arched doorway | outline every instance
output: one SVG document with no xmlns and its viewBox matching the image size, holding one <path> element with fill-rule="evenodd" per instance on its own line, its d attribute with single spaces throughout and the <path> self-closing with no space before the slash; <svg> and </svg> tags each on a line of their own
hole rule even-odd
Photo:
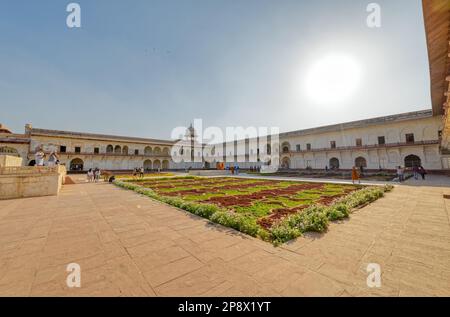
<svg viewBox="0 0 450 317">
<path fill-rule="evenodd" d="M 336 170 L 340 168 L 340 164 L 339 159 L 335 158 L 331 158 L 329 162 L 329 168 L 333 170 Z"/>
<path fill-rule="evenodd" d="M 355 166 L 358 168 L 362 168 L 360 167 L 366 168 L 367 166 L 367 162 L 365 158 L 363 157 L 359 157 L 355 159 Z"/>
<path fill-rule="evenodd" d="M 28 165 L 29 166 L 36 166 L 36 161 L 35 160 L 31 160 Z"/>
<path fill-rule="evenodd" d="M 161 164 L 160 160 L 155 160 L 153 163 L 153 169 L 157 170 L 161 168 Z"/>
<path fill-rule="evenodd" d="M 290 158 L 286 157 L 282 159 L 282 163 L 281 166 L 283 169 L 290 169 L 290 167 L 291 163 Z"/>
<path fill-rule="evenodd" d="M 162 163 L 162 167 L 164 170 L 168 170 L 169 168 L 169 162 L 168 160 L 164 160 Z"/>
<path fill-rule="evenodd" d="M 151 155 L 152 153 L 152 148 L 148 146 L 146 148 L 145 146 L 144 153 L 146 155 Z"/>
<path fill-rule="evenodd" d="M 154 155 L 159 155 L 157 156 L 161 155 L 161 148 L 157 147 L 155 147 L 153 151 Z"/>
<path fill-rule="evenodd" d="M 80 158 L 76 158 L 72 160 L 71 159 L 70 166 L 70 170 L 73 171 L 81 171 L 83 170 L 83 166 L 84 164 L 83 160 L 79 159 Z"/>
<path fill-rule="evenodd" d="M 116 154 L 121 154 L 121 148 L 118 144 L 116 147 L 115 145 L 114 152 Z"/>
<path fill-rule="evenodd" d="M 410 168 L 421 166 L 421 161 L 420 157 L 419 157 L 415 155 L 410 155 L 406 157 L 405 156 L 404 164 L 405 162 L 405 167 Z"/>
<path fill-rule="evenodd" d="M 114 150 L 112 145 L 108 145 L 106 148 L 106 153 L 113 153 L 113 149 Z"/>
<path fill-rule="evenodd" d="M 150 160 L 145 160 L 143 166 L 145 171 L 146 170 L 151 170 L 152 168 L 152 161 Z"/>
<path fill-rule="evenodd" d="M 129 151 L 129 150 L 128 146 L 124 146 L 122 149 L 122 154 L 127 155 L 128 155 Z"/>
</svg>

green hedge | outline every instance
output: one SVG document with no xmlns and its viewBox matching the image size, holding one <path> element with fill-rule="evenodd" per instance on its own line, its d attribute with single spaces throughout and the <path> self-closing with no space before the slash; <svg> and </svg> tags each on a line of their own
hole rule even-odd
<svg viewBox="0 0 450 317">
<path fill-rule="evenodd" d="M 384 196 L 384 193 L 392 190 L 394 186 L 388 185 L 384 187 L 376 187 L 364 188 L 338 200 L 331 206 L 313 205 L 307 208 L 300 213 L 287 217 L 271 228 L 270 231 L 272 238 L 272 242 L 277 245 L 287 242 L 301 236 L 304 232 L 324 232 L 328 227 L 329 221 L 335 221 L 347 218 L 354 209 L 370 203 Z"/>
<path fill-rule="evenodd" d="M 256 219 L 247 217 L 243 215 L 209 204 L 201 204 L 193 202 L 188 202 L 176 197 L 167 197 L 161 196 L 151 190 L 132 183 L 117 180 L 113 183 L 120 187 L 131 190 L 156 200 L 187 211 L 198 216 L 208 219 L 213 222 L 239 231 L 254 237 L 258 237 L 265 241 L 269 241 L 277 245 L 284 243 L 299 237 L 306 232 L 324 232 L 328 227 L 329 221 L 341 220 L 349 217 L 352 210 L 356 208 L 372 202 L 383 196 L 385 192 L 392 190 L 392 186 L 364 188 L 338 200 L 331 206 L 327 207 L 320 205 L 311 205 L 300 213 L 285 218 L 275 225 L 268 231 L 258 225 Z"/>
</svg>

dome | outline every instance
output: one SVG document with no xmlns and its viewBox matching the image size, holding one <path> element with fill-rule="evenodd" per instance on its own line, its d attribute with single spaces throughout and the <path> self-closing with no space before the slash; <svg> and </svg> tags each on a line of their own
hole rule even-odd
<svg viewBox="0 0 450 317">
<path fill-rule="evenodd" d="M 7 133 L 11 134 L 12 132 L 4 125 L 0 123 L 0 133 Z"/>
</svg>

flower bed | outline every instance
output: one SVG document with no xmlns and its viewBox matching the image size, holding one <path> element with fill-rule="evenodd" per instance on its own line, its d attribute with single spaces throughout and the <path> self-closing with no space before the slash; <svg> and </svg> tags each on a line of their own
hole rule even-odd
<svg viewBox="0 0 450 317">
<path fill-rule="evenodd" d="M 309 231 L 322 232 L 327 229 L 329 221 L 341 220 L 348 217 L 354 209 L 372 202 L 383 196 L 385 192 L 391 190 L 392 186 L 380 187 L 368 187 L 353 185 L 305 183 L 284 181 L 234 178 L 218 178 L 181 177 L 134 181 L 115 181 L 116 185 L 136 192 L 208 219 L 216 223 L 233 228 L 249 235 L 260 238 L 278 245 L 296 238 Z"/>
</svg>

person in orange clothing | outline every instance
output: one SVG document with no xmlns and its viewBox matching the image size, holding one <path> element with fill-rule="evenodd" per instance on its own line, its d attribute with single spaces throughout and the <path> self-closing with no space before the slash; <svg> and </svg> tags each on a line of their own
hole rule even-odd
<svg viewBox="0 0 450 317">
<path fill-rule="evenodd" d="M 352 181 L 354 185 L 357 180 L 359 182 L 357 183 L 361 183 L 360 179 L 360 175 L 356 167 L 354 166 L 352 169 Z"/>
</svg>

